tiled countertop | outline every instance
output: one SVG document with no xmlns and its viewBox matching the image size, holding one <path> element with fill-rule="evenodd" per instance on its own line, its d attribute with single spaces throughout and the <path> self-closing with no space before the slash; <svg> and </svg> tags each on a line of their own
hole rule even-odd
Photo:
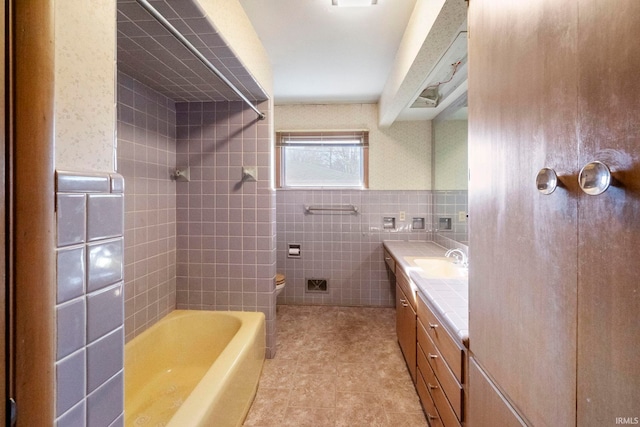
<svg viewBox="0 0 640 427">
<path fill-rule="evenodd" d="M 405 258 L 418 256 L 433 257 L 443 257 L 446 250 L 440 246 L 430 242 L 383 241 L 383 244 L 396 261 L 396 268 L 402 268 L 418 288 L 419 294 L 440 319 L 451 334 L 459 339 L 461 344 L 468 347 L 468 279 L 435 279 L 422 277 L 416 267 L 412 267 Z"/>
</svg>

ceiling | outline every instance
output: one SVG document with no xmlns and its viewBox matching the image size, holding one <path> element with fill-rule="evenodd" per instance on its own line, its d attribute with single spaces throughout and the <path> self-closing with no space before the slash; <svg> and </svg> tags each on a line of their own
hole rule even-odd
<svg viewBox="0 0 640 427">
<path fill-rule="evenodd" d="M 392 67 L 397 51 L 417 0 L 378 0 L 377 5 L 365 7 L 333 7 L 330 0 L 239 0 L 252 23 L 272 62 L 274 81 L 274 100 L 276 104 L 313 103 L 374 103 L 379 99 Z"/>
<path fill-rule="evenodd" d="M 375 6 L 345 8 L 330 5 L 332 0 L 239 0 L 271 59 L 274 78 L 274 100 L 276 104 L 379 103 L 381 112 L 379 125 L 385 127 L 397 120 L 431 120 L 466 91 L 466 6 L 464 0 L 443 0 L 443 3 L 411 0 L 379 0 Z M 118 0 L 118 69 L 176 101 L 207 101 L 240 100 L 233 92 L 134 0 Z M 215 67 L 251 101 L 264 101 L 268 97 L 212 25 L 197 0 L 152 0 L 153 6 Z M 452 62 L 464 60 L 454 81 L 450 82 L 447 90 L 439 86 L 440 93 L 451 92 L 448 98 L 441 97 L 436 108 L 411 108 L 412 104 L 424 104 L 419 97 L 426 87 L 449 78 Z M 408 41 L 414 56 L 398 48 Z M 388 82 L 393 82 L 391 96 L 387 92 Z M 399 69 L 404 73 L 400 84 L 397 78 Z"/>
<path fill-rule="evenodd" d="M 151 15 L 134 0 L 117 0 L 117 48 L 118 70 L 127 74 L 175 101 L 226 101 L 241 99 L 206 67 Z M 218 33 L 195 0 L 153 0 L 153 6 L 163 16 L 215 67 L 250 100 L 258 101 L 267 99 L 267 95 L 246 70 Z"/>
</svg>

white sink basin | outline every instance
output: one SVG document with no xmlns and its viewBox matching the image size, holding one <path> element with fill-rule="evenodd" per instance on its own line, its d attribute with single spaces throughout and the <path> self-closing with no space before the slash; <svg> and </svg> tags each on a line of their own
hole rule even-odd
<svg viewBox="0 0 640 427">
<path fill-rule="evenodd" d="M 459 264 L 455 264 L 453 258 L 437 257 L 406 257 L 405 259 L 413 266 L 417 267 L 419 269 L 418 273 L 423 277 L 428 278 L 441 278 L 445 279 L 450 278 L 466 278 L 468 275 L 468 270 L 460 265 Z"/>
</svg>

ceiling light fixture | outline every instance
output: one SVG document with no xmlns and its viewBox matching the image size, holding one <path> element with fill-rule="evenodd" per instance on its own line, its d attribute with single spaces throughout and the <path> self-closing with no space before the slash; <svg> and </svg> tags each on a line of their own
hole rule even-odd
<svg viewBox="0 0 640 427">
<path fill-rule="evenodd" d="M 351 7 L 368 6 L 377 4 L 378 0 L 332 0 L 332 5 L 334 6 L 347 7 Z"/>
</svg>

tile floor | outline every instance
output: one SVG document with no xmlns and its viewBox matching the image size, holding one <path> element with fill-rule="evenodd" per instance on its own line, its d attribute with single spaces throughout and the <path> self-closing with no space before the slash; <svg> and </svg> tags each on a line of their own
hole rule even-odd
<svg viewBox="0 0 640 427">
<path fill-rule="evenodd" d="M 275 358 L 265 362 L 256 398 L 244 424 L 245 427 L 290 426 L 300 427 L 309 426 L 423 427 L 427 425 L 414 387 L 398 346 L 395 331 L 395 310 L 391 308 L 305 306 L 281 305 L 277 311 L 278 333 L 278 350 Z"/>
</svg>

